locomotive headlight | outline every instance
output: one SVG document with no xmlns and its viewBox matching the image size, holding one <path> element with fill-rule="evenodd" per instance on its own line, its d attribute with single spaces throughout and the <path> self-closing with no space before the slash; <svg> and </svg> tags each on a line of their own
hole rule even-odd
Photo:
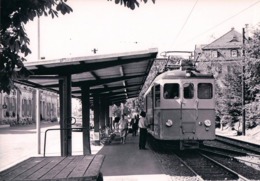
<svg viewBox="0 0 260 181">
<path fill-rule="evenodd" d="M 166 124 L 167 127 L 171 127 L 173 125 L 173 121 L 170 119 L 168 119 L 165 124 Z"/>
<path fill-rule="evenodd" d="M 191 72 L 186 72 L 186 77 L 191 77 Z"/>
<path fill-rule="evenodd" d="M 207 119 L 207 120 L 204 121 L 204 123 L 206 127 L 210 127 L 211 125 L 211 121 Z"/>
</svg>

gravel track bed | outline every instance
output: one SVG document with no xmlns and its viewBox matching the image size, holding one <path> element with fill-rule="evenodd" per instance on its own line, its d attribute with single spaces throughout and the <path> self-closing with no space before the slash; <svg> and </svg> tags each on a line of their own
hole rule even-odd
<svg viewBox="0 0 260 181">
<path fill-rule="evenodd" d="M 165 174 L 170 176 L 172 181 L 198 181 L 201 180 L 197 178 L 192 171 L 189 170 L 179 159 L 172 151 L 171 149 L 165 149 L 165 145 L 159 145 L 150 137 L 148 137 L 149 142 L 149 146 L 155 156 L 155 157 L 161 165 L 160 165 L 162 169 Z"/>
<path fill-rule="evenodd" d="M 207 180 L 223 180 L 238 179 L 237 175 L 231 173 L 222 167 L 211 161 L 203 156 L 197 152 L 192 150 L 186 150 L 188 151 L 183 151 L 178 153 L 177 155 L 183 160 L 198 174 L 204 179 Z"/>
<path fill-rule="evenodd" d="M 156 158 L 160 163 L 163 170 L 166 175 L 170 175 L 172 180 L 175 181 L 198 181 L 199 179 L 181 162 L 175 154 L 166 153 L 158 152 L 155 151 L 153 152 Z"/>
<path fill-rule="evenodd" d="M 155 156 L 155 157 L 161 165 L 161 167 L 165 174 L 170 175 L 172 180 L 175 181 L 182 181 L 180 180 L 187 181 L 191 181 L 189 180 L 196 181 L 201 179 L 197 177 L 196 177 L 193 172 L 188 169 L 179 159 L 176 155 L 171 148 L 169 148 L 169 145 L 162 145 L 159 143 L 155 142 L 150 138 L 149 142 L 149 146 L 153 152 Z M 240 162 L 219 156 L 215 156 L 210 155 L 212 158 L 233 170 L 238 172 L 240 174 L 252 180 L 260 180 L 260 174 L 259 170 L 256 169 L 249 166 L 244 163 L 240 163 Z M 208 144 L 211 146 L 224 147 L 228 149 L 234 150 L 233 146 L 226 145 L 226 144 L 214 141 L 209 141 L 204 144 Z M 201 161 L 195 160 L 190 161 L 188 157 L 185 161 L 190 166 L 189 162 L 193 163 L 197 163 L 194 165 L 200 165 L 202 171 L 206 169 L 202 168 Z M 203 177 L 206 180 L 212 180 L 213 178 L 209 174 L 208 178 Z M 213 179 L 215 180 L 220 180 L 222 179 L 217 177 Z M 231 178 L 225 178 L 221 180 L 231 180 Z M 192 151 L 187 155 L 194 155 Z M 241 151 L 241 149 L 235 148 L 237 151 Z M 243 180 L 241 179 L 237 179 L 233 178 L 233 180 Z M 218 168 L 214 166 L 213 170 Z M 244 153 L 245 151 L 242 150 Z"/>
<path fill-rule="evenodd" d="M 249 179 L 254 180 L 259 180 L 260 178 L 260 171 L 243 163 L 237 161 L 233 159 L 221 157 L 221 156 L 214 155 L 210 154 L 205 154 L 211 157 L 209 158 L 212 158 L 217 161 L 229 168 L 233 170 L 243 176 Z"/>
<path fill-rule="evenodd" d="M 220 148 L 222 149 L 218 149 L 221 147 L 208 147 L 201 149 L 202 152 L 206 152 L 207 154 L 208 150 L 210 152 L 214 152 L 214 153 L 223 155 L 229 157 L 233 157 L 231 158 L 237 159 L 241 162 L 247 165 L 248 166 L 260 171 L 260 156 L 252 154 L 254 155 L 249 154 L 249 155 L 238 154 L 231 152 L 229 151 L 231 150 L 227 150 Z"/>
</svg>

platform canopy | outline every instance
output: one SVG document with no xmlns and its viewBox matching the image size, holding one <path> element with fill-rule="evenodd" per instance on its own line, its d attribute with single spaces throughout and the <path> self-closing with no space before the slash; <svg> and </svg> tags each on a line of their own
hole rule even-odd
<svg viewBox="0 0 260 181">
<path fill-rule="evenodd" d="M 149 73 L 149 71 L 157 55 L 158 51 L 155 47 L 151 49 L 113 54 L 107 54 L 101 55 L 97 54 L 90 56 L 80 57 L 64 58 L 52 60 L 42 60 L 35 62 L 25 62 L 25 66 L 34 74 L 27 80 L 22 80 L 20 81 L 34 87 L 50 89 L 58 92 L 59 88 L 59 80 L 63 76 L 71 75 L 71 88 L 72 96 L 80 98 L 81 96 L 82 87 L 86 86 L 89 87 L 91 98 L 95 94 L 105 97 L 111 104 L 124 101 L 129 98 L 138 97 L 141 90 Z"/>
</svg>

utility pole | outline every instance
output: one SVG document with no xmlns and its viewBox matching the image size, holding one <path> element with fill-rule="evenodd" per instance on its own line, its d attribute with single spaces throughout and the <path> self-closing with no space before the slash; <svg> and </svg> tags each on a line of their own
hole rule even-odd
<svg viewBox="0 0 260 181">
<path fill-rule="evenodd" d="M 245 118 L 245 58 L 246 60 L 245 53 L 245 28 L 243 28 L 242 31 L 242 55 L 243 53 L 242 62 L 242 135 L 246 136 L 245 124 L 246 126 L 245 121 L 246 123 Z"/>
</svg>

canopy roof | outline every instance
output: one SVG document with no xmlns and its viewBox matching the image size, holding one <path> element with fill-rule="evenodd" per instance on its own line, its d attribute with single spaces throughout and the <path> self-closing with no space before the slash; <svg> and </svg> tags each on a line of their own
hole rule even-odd
<svg viewBox="0 0 260 181">
<path fill-rule="evenodd" d="M 105 97 L 111 103 L 115 103 L 124 101 L 129 98 L 138 97 L 144 83 L 151 67 L 157 55 L 158 51 L 155 47 L 150 49 L 141 51 L 135 51 L 115 54 L 97 55 L 82 57 L 65 58 L 52 60 L 43 60 L 35 62 L 26 62 L 25 65 L 33 74 L 28 80 L 22 80 L 21 82 L 40 88 L 45 88 L 56 91 L 59 91 L 59 79 L 63 76 L 71 75 L 72 87 L 72 96 L 80 98 L 81 96 L 81 87 L 87 86 L 90 87 L 90 95 L 92 98 L 95 93 Z"/>
</svg>

